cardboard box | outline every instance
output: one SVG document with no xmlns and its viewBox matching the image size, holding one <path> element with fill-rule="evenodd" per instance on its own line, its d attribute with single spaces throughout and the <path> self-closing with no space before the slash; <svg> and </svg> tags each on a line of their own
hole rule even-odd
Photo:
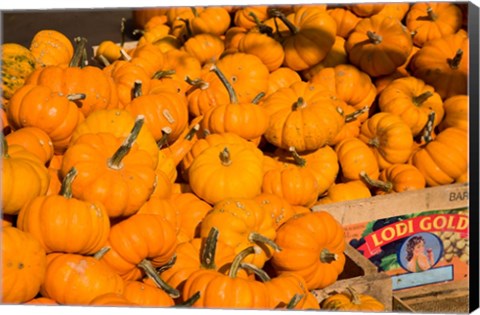
<svg viewBox="0 0 480 315">
<path fill-rule="evenodd" d="M 377 270 L 390 275 L 393 292 L 409 292 L 414 295 L 422 286 L 442 286 L 446 283 L 454 282 L 468 284 L 469 268 L 469 244 L 468 233 L 469 229 L 468 202 L 469 184 L 453 184 L 420 190 L 377 196 L 366 199 L 323 205 L 314 207 L 313 211 L 324 210 L 332 214 L 345 228 L 347 242 L 376 266 Z"/>
</svg>

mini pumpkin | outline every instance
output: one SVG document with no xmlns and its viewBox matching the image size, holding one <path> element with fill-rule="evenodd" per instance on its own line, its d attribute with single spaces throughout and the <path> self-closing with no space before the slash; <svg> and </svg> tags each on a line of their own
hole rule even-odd
<svg viewBox="0 0 480 315">
<path fill-rule="evenodd" d="M 323 310 L 346 311 L 360 311 L 381 312 L 385 310 L 385 305 L 372 296 L 367 294 L 360 294 L 355 291 L 352 287 L 347 287 L 346 292 L 337 293 L 330 296 L 325 299 L 321 302 L 321 306 Z"/>
</svg>

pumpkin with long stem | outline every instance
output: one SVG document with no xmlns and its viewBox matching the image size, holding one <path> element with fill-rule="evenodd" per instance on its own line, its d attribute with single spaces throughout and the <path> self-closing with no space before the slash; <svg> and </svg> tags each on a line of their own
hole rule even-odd
<svg viewBox="0 0 480 315">
<path fill-rule="evenodd" d="M 344 182 L 354 180 L 359 180 L 361 179 L 359 175 L 361 171 L 365 171 L 370 177 L 375 179 L 378 178 L 380 171 L 378 161 L 372 149 L 364 142 L 358 138 L 346 138 L 335 146 L 335 150 L 337 154 L 340 167 L 342 181 Z"/>
<path fill-rule="evenodd" d="M 220 79 L 229 93 L 230 99 L 228 103 L 222 104 L 212 107 L 205 113 L 201 122 L 201 127 L 208 130 L 212 133 L 225 133 L 229 132 L 234 133 L 248 140 L 252 140 L 262 136 L 268 126 L 268 117 L 264 108 L 256 104 L 256 99 L 249 102 L 239 102 L 236 92 L 221 70 L 213 64 L 212 69 Z"/>
<path fill-rule="evenodd" d="M 410 164 L 394 164 L 384 169 L 380 174 L 378 180 L 371 179 L 363 171 L 360 175 L 365 182 L 376 190 L 376 194 L 381 194 L 398 192 L 421 189 L 425 188 L 426 182 L 422 173 L 414 166 Z"/>
<path fill-rule="evenodd" d="M 155 166 L 148 152 L 144 151 L 135 143 L 144 121 L 143 117 L 139 116 L 135 122 L 130 133 L 126 138 L 118 137 L 110 133 L 86 134 L 79 137 L 66 151 L 62 162 L 61 172 L 64 177 L 73 166 L 78 170 L 78 175 L 72 186 L 73 197 L 83 200 L 94 202 L 102 202 L 106 208 L 109 217 L 129 216 L 137 212 L 153 192 L 156 180 Z"/>
<path fill-rule="evenodd" d="M 297 215 L 291 218 L 278 229 L 275 241 L 283 250 L 274 253 L 271 262 L 274 269 L 278 274 L 293 272 L 303 277 L 306 282 L 308 289 L 322 289 L 333 283 L 337 280 L 338 276 L 343 270 L 345 263 L 345 256 L 344 252 L 346 244 L 343 227 L 332 215 L 324 211 L 316 211 Z"/>
<path fill-rule="evenodd" d="M 280 251 L 281 249 L 273 240 L 276 234 L 275 225 L 270 214 L 253 199 L 239 198 L 227 198 L 216 203 L 210 212 L 206 215 L 201 224 L 200 233 L 201 237 L 206 237 L 212 228 L 217 228 L 219 231 L 219 240 L 234 248 L 236 254 L 247 247 L 255 245 L 259 246 L 260 250 L 249 256 L 246 262 L 253 263 L 261 269 L 266 261 L 271 258 L 275 251 Z"/>
<path fill-rule="evenodd" d="M 237 254 L 231 265 L 227 275 L 217 271 L 205 269 L 199 270 L 192 273 L 185 283 L 183 289 L 183 296 L 189 296 L 196 292 L 200 292 L 200 298 L 191 306 L 196 307 L 221 308 L 247 308 L 252 309 L 263 308 L 270 308 L 270 298 L 269 293 L 263 283 L 251 279 L 247 279 L 237 276 L 240 267 L 240 263 L 247 257 L 255 253 L 259 248 L 255 246 L 247 247 Z"/>
<path fill-rule="evenodd" d="M 110 221 L 105 207 L 100 203 L 92 203 L 72 198 L 71 185 L 77 175 L 77 170 L 73 167 L 64 177 L 61 189 L 59 195 L 40 196 L 32 200 L 23 207 L 18 214 L 17 225 L 22 230 L 30 233 L 36 237 L 41 243 L 47 253 L 56 252 L 62 252 L 89 255 L 93 254 L 100 250 L 106 243 L 110 229 Z M 90 232 L 86 233 L 84 232 L 90 228 Z M 41 216 L 42 220 L 38 220 Z"/>
<path fill-rule="evenodd" d="M 285 53 L 284 65 L 296 71 L 304 70 L 316 64 L 324 59 L 335 42 L 336 30 L 336 22 L 326 11 L 315 7 L 303 6 L 296 11 L 287 15 L 283 14 L 280 10 L 273 8 L 269 8 L 269 15 L 281 21 L 277 25 L 281 23 L 283 27 L 277 30 L 273 32 L 279 39 L 283 46 Z"/>
<path fill-rule="evenodd" d="M 107 265 L 125 280 L 139 280 L 145 275 L 153 279 L 155 284 L 165 290 L 173 298 L 179 297 L 179 292 L 167 284 L 160 277 L 155 268 L 159 268 L 168 263 L 174 256 L 177 244 L 175 228 L 159 214 L 135 214 L 123 220 L 112 226 L 108 241 L 105 247 L 109 249 L 100 260 Z M 132 245 L 136 251 L 131 251 Z"/>
<path fill-rule="evenodd" d="M 2 303 L 21 303 L 26 302 L 34 298 L 38 293 L 42 284 L 45 279 L 45 273 L 47 264 L 46 253 L 40 242 L 31 234 L 11 226 L 1 226 L 1 233 L 2 279 L 1 293 L 0 296 Z"/>
<path fill-rule="evenodd" d="M 240 267 L 253 272 L 265 285 L 268 291 L 271 292 L 271 307 L 274 308 L 301 309 L 320 309 L 318 302 L 314 303 L 309 302 L 312 297 L 307 287 L 305 280 L 300 276 L 294 273 L 283 273 L 273 278 L 269 276 L 267 272 L 251 264 L 241 262 Z M 292 301 L 292 298 L 297 295 L 299 297 L 298 301 Z"/>
</svg>

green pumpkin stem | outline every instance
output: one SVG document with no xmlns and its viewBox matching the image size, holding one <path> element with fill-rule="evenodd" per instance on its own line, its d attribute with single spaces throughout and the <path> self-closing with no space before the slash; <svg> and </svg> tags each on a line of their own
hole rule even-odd
<svg viewBox="0 0 480 315">
<path fill-rule="evenodd" d="M 175 265 L 177 258 L 176 252 L 171 259 L 165 264 L 158 268 L 157 267 L 157 272 L 160 274 L 165 271 L 171 268 Z"/>
<path fill-rule="evenodd" d="M 292 35 L 294 35 L 298 33 L 299 32 L 299 28 L 286 17 L 284 13 L 283 13 L 278 9 L 275 8 L 271 8 L 268 10 L 269 16 L 276 18 L 279 18 L 287 27 Z"/>
<path fill-rule="evenodd" d="M 391 192 L 393 188 L 393 184 L 390 182 L 386 182 L 379 180 L 374 179 L 369 176 L 366 172 L 362 170 L 359 175 L 368 185 L 382 190 L 386 192 Z"/>
<path fill-rule="evenodd" d="M 357 293 L 352 287 L 348 286 L 346 288 L 347 293 L 351 296 L 350 297 L 351 303 L 356 305 L 360 305 L 361 303 L 361 301 Z"/>
<path fill-rule="evenodd" d="M 192 79 L 186 75 L 185 80 L 188 84 L 192 86 L 192 88 L 197 88 L 201 90 L 205 90 L 209 88 L 209 83 L 205 81 L 200 78 L 194 79 Z"/>
<path fill-rule="evenodd" d="M 178 298 L 180 295 L 179 291 L 172 287 L 162 279 L 161 278 L 149 260 L 145 259 L 144 258 L 137 266 L 143 270 L 148 277 L 152 279 L 157 286 L 162 289 L 166 292 L 173 298 Z"/>
<path fill-rule="evenodd" d="M 103 257 L 111 248 L 107 246 L 106 246 L 104 247 L 103 247 L 93 255 L 93 259 L 94 258 L 97 260 L 99 260 L 103 258 Z"/>
<path fill-rule="evenodd" d="M 369 39 L 372 44 L 377 44 L 375 45 L 382 43 L 383 39 L 381 35 L 379 35 L 369 30 L 368 32 L 367 30 L 367 35 Z"/>
<path fill-rule="evenodd" d="M 10 157 L 8 153 L 8 143 L 5 138 L 5 137 L 2 132 L 2 134 L 0 136 L 2 138 L 1 147 L 2 156 L 6 158 L 8 158 Z"/>
<path fill-rule="evenodd" d="M 303 298 L 304 296 L 305 295 L 301 294 L 296 293 L 289 302 L 286 306 L 286 309 L 294 309 Z"/>
<path fill-rule="evenodd" d="M 330 263 L 338 260 L 338 255 L 334 253 L 332 253 L 327 249 L 326 248 L 322 250 L 320 254 L 320 261 L 323 263 Z"/>
<path fill-rule="evenodd" d="M 134 143 L 137 138 L 144 123 L 144 115 L 139 115 L 136 119 L 135 123 L 130 133 L 108 162 L 108 166 L 113 169 L 120 169 L 122 166 L 122 161 L 125 156 L 129 153 Z"/>
<path fill-rule="evenodd" d="M 351 113 L 346 115 L 345 118 L 345 123 L 348 123 L 354 121 L 360 116 L 369 110 L 369 107 L 367 106 L 364 107 Z"/>
<path fill-rule="evenodd" d="M 293 104 L 292 109 L 294 111 L 305 107 L 306 105 L 306 103 L 303 97 L 299 97 L 295 103 Z"/>
<path fill-rule="evenodd" d="M 274 36 L 273 35 L 273 29 L 269 26 L 268 26 L 261 22 L 253 11 L 250 11 L 249 14 L 253 19 L 260 33 L 268 35 L 270 37 Z"/>
<path fill-rule="evenodd" d="M 462 49 L 458 49 L 453 59 L 447 59 L 447 61 L 451 69 L 458 69 L 459 66 L 463 55 L 463 51 Z"/>
<path fill-rule="evenodd" d="M 291 152 L 295 162 L 295 164 L 301 167 L 307 166 L 306 165 L 306 159 L 300 156 L 296 150 L 295 147 L 291 146 L 289 148 L 290 153 Z"/>
<path fill-rule="evenodd" d="M 260 92 L 252 101 L 253 104 L 258 104 L 263 97 L 265 96 L 265 92 Z"/>
<path fill-rule="evenodd" d="M 186 36 L 184 33 L 183 38 L 184 43 L 186 41 L 193 36 L 193 33 L 191 28 L 190 21 L 189 19 L 177 18 L 179 20 L 185 23 Z M 195 11 L 196 13 L 196 10 Z"/>
<path fill-rule="evenodd" d="M 438 18 L 437 14 L 434 12 L 433 11 L 432 7 L 428 6 L 426 11 L 427 11 L 428 16 L 431 21 L 436 21 Z"/>
<path fill-rule="evenodd" d="M 200 291 L 197 291 L 196 293 L 186 300 L 180 303 L 178 303 L 174 306 L 177 307 L 190 307 L 194 305 L 194 303 L 200 299 L 201 295 Z"/>
<path fill-rule="evenodd" d="M 142 96 L 142 81 L 139 80 L 135 80 L 134 85 L 132 91 L 132 99 L 138 98 L 138 97 Z"/>
<path fill-rule="evenodd" d="M 73 166 L 68 172 L 62 181 L 61 188 L 59 194 L 60 195 L 66 198 L 72 198 L 73 194 L 72 193 L 72 183 L 78 173 L 77 169 Z"/>
<path fill-rule="evenodd" d="M 435 111 L 431 111 L 428 116 L 427 122 L 422 130 L 416 138 L 420 143 L 424 143 L 427 144 L 433 140 L 432 133 L 434 128 L 434 124 L 436 115 Z"/>
<path fill-rule="evenodd" d="M 230 278 L 236 278 L 238 271 L 240 268 L 240 263 L 249 255 L 257 253 L 259 249 L 255 246 L 251 246 L 244 249 L 236 255 L 230 267 L 229 274 L 228 274 Z"/>
<path fill-rule="evenodd" d="M 433 93 L 431 91 L 427 91 L 417 96 L 413 97 L 412 102 L 417 106 L 421 106 L 426 100 L 432 96 L 433 96 Z"/>
<path fill-rule="evenodd" d="M 219 231 L 216 227 L 212 227 L 209 232 L 208 236 L 205 240 L 204 247 L 201 253 L 201 260 L 200 258 L 202 268 L 212 270 L 216 270 L 215 259 L 215 253 L 216 253 Z"/>
<path fill-rule="evenodd" d="M 226 147 L 220 152 L 219 156 L 222 163 L 222 165 L 227 166 L 231 165 L 232 161 L 231 161 L 229 149 Z"/>
<path fill-rule="evenodd" d="M 212 71 L 216 74 L 223 84 L 227 90 L 229 94 L 231 104 L 238 104 L 238 98 L 236 93 L 233 87 L 223 73 L 216 65 L 212 65 L 210 69 L 210 71 Z"/>
<path fill-rule="evenodd" d="M 253 272 L 255 275 L 259 277 L 262 282 L 266 282 L 271 281 L 271 277 L 269 276 L 267 272 L 253 264 L 242 262 L 239 267 L 245 270 Z"/>
<path fill-rule="evenodd" d="M 168 77 L 169 77 L 177 72 L 174 70 L 160 70 L 154 74 L 152 78 L 155 79 L 160 79 Z"/>
<path fill-rule="evenodd" d="M 168 138 L 170 135 L 172 131 L 173 130 L 169 127 L 167 126 L 161 129 L 162 133 L 162 137 L 157 141 L 157 145 L 159 149 L 162 149 L 167 143 L 168 145 Z"/>
<path fill-rule="evenodd" d="M 198 17 L 199 15 L 199 14 L 196 8 L 195 7 L 191 7 L 191 9 L 195 17 Z"/>
<path fill-rule="evenodd" d="M 77 37 L 73 40 L 76 42 L 76 46 L 74 52 L 74 54 L 69 64 L 69 67 L 82 67 L 81 63 L 86 47 L 87 39 L 83 37 Z"/>
<path fill-rule="evenodd" d="M 200 123 L 199 125 L 198 123 L 194 125 L 185 136 L 184 139 L 184 140 L 191 141 L 196 133 L 200 130 Z"/>
<path fill-rule="evenodd" d="M 263 235 L 260 234 L 256 232 L 251 232 L 248 237 L 249 241 L 252 242 L 263 244 L 267 245 L 273 248 L 276 252 L 280 252 L 281 250 L 280 246 L 277 244 L 272 240 Z"/>
</svg>

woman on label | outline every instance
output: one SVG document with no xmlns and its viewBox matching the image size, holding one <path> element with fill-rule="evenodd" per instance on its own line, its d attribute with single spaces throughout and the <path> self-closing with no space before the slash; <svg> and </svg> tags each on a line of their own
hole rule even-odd
<svg viewBox="0 0 480 315">
<path fill-rule="evenodd" d="M 434 262 L 433 252 L 431 248 L 428 248 L 425 252 L 425 239 L 421 236 L 413 236 L 407 243 L 406 250 L 407 254 L 406 259 L 408 262 L 407 269 L 412 272 L 419 272 L 424 271 L 429 269 L 433 266 Z"/>
</svg>

